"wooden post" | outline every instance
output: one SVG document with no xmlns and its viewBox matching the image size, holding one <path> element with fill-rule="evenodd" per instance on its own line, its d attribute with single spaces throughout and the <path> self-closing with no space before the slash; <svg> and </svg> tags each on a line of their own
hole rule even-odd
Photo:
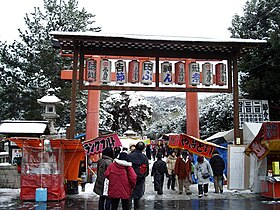
<svg viewBox="0 0 280 210">
<path fill-rule="evenodd" d="M 237 62 L 237 58 L 236 54 L 233 58 L 233 96 L 234 114 L 234 142 L 236 145 L 241 144 L 243 144 L 243 141 L 240 136 L 239 123 L 239 100 L 238 83 L 238 71 Z"/>
<path fill-rule="evenodd" d="M 74 49 L 73 66 L 72 84 L 71 104 L 70 115 L 70 127 L 69 132 L 70 132 L 69 136 L 72 140 L 74 138 L 75 132 L 75 128 L 76 124 L 75 121 L 76 103 L 77 85 L 77 78 L 78 60 L 78 43 L 79 42 L 75 41 L 74 45 Z"/>
</svg>

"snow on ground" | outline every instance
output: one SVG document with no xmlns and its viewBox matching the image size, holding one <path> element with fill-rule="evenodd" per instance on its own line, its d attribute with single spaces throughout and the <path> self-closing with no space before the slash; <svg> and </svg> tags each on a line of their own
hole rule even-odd
<svg viewBox="0 0 280 210">
<path fill-rule="evenodd" d="M 153 179 L 150 175 L 146 179 L 146 190 L 143 199 L 150 200 L 184 200 L 197 199 L 198 195 L 197 184 L 192 184 L 190 188 L 193 193 L 190 197 L 185 195 L 186 194 L 178 195 L 178 191 L 168 190 L 166 186 L 167 178 L 165 178 L 164 188 L 163 192 L 165 193 L 162 195 L 157 195 L 153 188 Z M 214 184 L 210 182 L 209 187 L 209 196 L 201 198 L 204 199 L 239 199 L 250 198 L 259 196 L 258 194 L 254 194 L 249 190 L 228 190 L 226 185 L 224 188 L 224 194 L 214 194 Z M 13 198 L 19 199 L 20 189 L 14 189 L 0 188 L 0 207 L 5 203 L 10 202 Z M 96 201 L 100 198 L 93 192 L 94 183 L 87 183 L 85 187 L 85 191 L 83 193 L 79 185 L 79 194 L 67 195 L 72 198 L 82 198 L 86 199 L 89 198 Z M 151 169 L 154 161 L 150 161 L 150 171 Z M 274 200 L 269 202 L 275 202 Z M 267 200 L 263 202 L 268 202 Z"/>
</svg>

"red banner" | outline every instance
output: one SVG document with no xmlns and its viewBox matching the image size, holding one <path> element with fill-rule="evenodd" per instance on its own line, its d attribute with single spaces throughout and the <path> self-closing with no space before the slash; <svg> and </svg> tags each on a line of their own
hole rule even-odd
<svg viewBox="0 0 280 210">
<path fill-rule="evenodd" d="M 278 122 L 264 122 L 262 126 L 263 126 L 264 131 L 263 131 L 265 135 L 264 136 L 264 141 L 275 140 L 280 139 L 280 123 Z"/>
<path fill-rule="evenodd" d="M 209 158 L 211 157 L 215 149 L 218 145 L 215 145 L 213 144 L 185 134 L 172 134 L 170 135 L 169 136 L 169 147 L 174 148 L 186 149 L 187 150 L 192 153 L 199 155 L 203 155 L 204 157 Z"/>
<path fill-rule="evenodd" d="M 265 146 L 262 142 L 264 139 L 264 135 L 265 129 L 264 122 L 259 132 L 252 142 L 250 144 L 245 151 L 246 154 L 248 154 L 252 152 L 254 152 L 258 159 L 262 159 L 268 154 L 269 150 L 269 148 Z"/>
<path fill-rule="evenodd" d="M 86 155 L 91 155 L 95 154 L 100 153 L 107 147 L 109 147 L 113 148 L 122 146 L 120 139 L 119 139 L 117 134 L 110 134 L 112 135 L 107 135 L 83 142 L 83 145 Z"/>
</svg>

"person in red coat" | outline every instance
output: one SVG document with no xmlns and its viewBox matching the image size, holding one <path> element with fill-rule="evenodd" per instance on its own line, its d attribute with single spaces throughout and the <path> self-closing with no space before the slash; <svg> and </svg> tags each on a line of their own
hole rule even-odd
<svg viewBox="0 0 280 210">
<path fill-rule="evenodd" d="M 191 159 L 190 159 L 188 151 L 183 151 L 181 156 L 178 157 L 175 163 L 174 173 L 178 176 L 179 194 L 182 194 L 183 190 L 183 186 L 184 187 L 187 195 L 191 195 L 192 194 L 189 188 L 190 188 L 191 182 Z"/>
<path fill-rule="evenodd" d="M 109 180 L 108 197 L 111 198 L 112 208 L 112 210 L 117 210 L 118 208 L 119 202 L 121 199 L 122 205 L 122 209 L 125 210 L 129 210 L 130 208 L 130 198 L 133 190 L 136 184 L 137 175 L 132 167 L 132 163 L 131 162 L 127 162 L 127 153 L 125 152 L 121 152 L 118 157 L 118 158 L 114 160 L 114 162 L 110 165 L 109 166 L 105 172 L 105 177 Z"/>
</svg>

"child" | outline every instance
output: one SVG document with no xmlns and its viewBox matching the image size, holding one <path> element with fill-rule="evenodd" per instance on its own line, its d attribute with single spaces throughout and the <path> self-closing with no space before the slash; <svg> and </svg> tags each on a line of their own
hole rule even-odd
<svg viewBox="0 0 280 210">
<path fill-rule="evenodd" d="M 128 162 L 127 161 L 127 153 L 125 152 L 121 152 L 118 158 L 114 160 L 114 162 L 110 165 L 109 166 L 105 172 L 105 177 L 110 180 L 109 181 L 109 185 L 108 194 L 109 198 L 111 198 L 112 210 L 117 210 L 120 199 L 121 199 L 122 205 L 122 209 L 125 210 L 129 210 L 130 208 L 130 198 L 132 191 L 136 184 L 136 182 L 137 176 L 132 167 L 132 163 Z"/>
<path fill-rule="evenodd" d="M 154 190 L 157 191 L 158 196 L 163 194 L 163 192 L 164 175 L 165 173 L 168 178 L 168 172 L 166 164 L 161 158 L 162 158 L 162 154 L 160 153 L 158 153 L 157 156 L 157 161 L 153 163 L 151 175 L 152 176 L 154 177 Z"/>
</svg>

